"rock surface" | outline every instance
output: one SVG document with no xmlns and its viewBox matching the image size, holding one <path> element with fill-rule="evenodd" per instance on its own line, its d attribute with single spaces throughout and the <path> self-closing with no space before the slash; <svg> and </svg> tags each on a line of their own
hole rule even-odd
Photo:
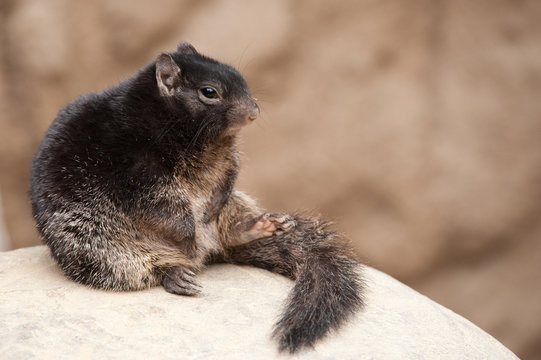
<svg viewBox="0 0 541 360">
<path fill-rule="evenodd" d="M 3 213 L 1 197 L 0 195 L 0 251 L 5 251 L 9 250 L 9 241 L 5 227 Z"/>
<path fill-rule="evenodd" d="M 42 359 L 97 359 L 271 359 L 280 358 L 315 359 L 517 359 L 514 354 L 489 335 L 467 320 L 416 292 L 385 274 L 371 268 L 365 269 L 369 288 L 366 308 L 347 325 L 318 344 L 315 349 L 292 356 L 278 354 L 274 343 L 269 337 L 272 326 L 292 285 L 291 281 L 260 269 L 227 265 L 211 266 L 198 277 L 204 288 L 203 296 L 195 297 L 181 297 L 167 293 L 160 287 L 144 291 L 115 293 L 89 289 L 66 279 L 51 258 L 46 247 L 41 246 L 0 253 L 0 351 L 3 360 Z"/>
</svg>

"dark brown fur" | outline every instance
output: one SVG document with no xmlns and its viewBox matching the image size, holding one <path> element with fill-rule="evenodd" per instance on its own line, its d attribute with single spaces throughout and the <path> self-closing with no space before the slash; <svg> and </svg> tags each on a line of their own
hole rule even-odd
<svg viewBox="0 0 541 360">
<path fill-rule="evenodd" d="M 34 160 L 30 193 L 37 227 L 56 260 L 69 278 L 96 288 L 115 290 L 137 290 L 162 284 L 168 292 L 192 296 L 200 291 L 194 273 L 214 260 L 257 266 L 297 280 L 288 304 L 274 332 L 282 350 L 295 351 L 304 346 L 310 346 L 349 318 L 362 304 L 362 284 L 358 265 L 343 238 L 318 219 L 300 215 L 292 217 L 282 214 L 264 214 L 250 198 L 234 189 L 239 167 L 239 156 L 236 146 L 238 130 L 255 119 L 259 112 L 244 80 L 233 68 L 201 55 L 190 44 L 182 43 L 175 53 L 163 54 L 132 78 L 99 94 L 89 94 L 75 101 L 62 110 L 48 131 Z"/>
</svg>

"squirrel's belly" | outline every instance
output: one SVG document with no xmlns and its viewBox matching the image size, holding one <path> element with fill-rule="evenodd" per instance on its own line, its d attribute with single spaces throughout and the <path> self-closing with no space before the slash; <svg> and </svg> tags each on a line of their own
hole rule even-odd
<svg viewBox="0 0 541 360">
<path fill-rule="evenodd" d="M 195 235 L 197 250 L 196 256 L 200 261 L 204 261 L 209 254 L 218 252 L 222 249 L 221 245 L 216 221 L 205 222 L 204 219 L 208 210 L 209 202 L 207 197 L 199 197 L 191 200 L 192 210 L 194 214 L 196 227 L 195 230 Z"/>
<path fill-rule="evenodd" d="M 221 249 L 221 245 L 219 240 L 219 236 L 216 223 L 212 222 L 207 224 L 198 224 L 196 227 L 196 235 L 197 253 L 196 257 L 203 261 L 209 254 L 219 252 Z"/>
</svg>

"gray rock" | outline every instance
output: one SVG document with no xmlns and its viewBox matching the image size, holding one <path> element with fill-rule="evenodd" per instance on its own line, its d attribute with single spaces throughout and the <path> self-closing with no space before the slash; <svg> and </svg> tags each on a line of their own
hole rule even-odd
<svg viewBox="0 0 541 360">
<path fill-rule="evenodd" d="M 0 251 L 4 251 L 8 250 L 9 246 L 9 240 L 5 226 L 2 208 L 2 204 L 1 197 L 0 195 Z"/>
<path fill-rule="evenodd" d="M 366 309 L 339 331 L 330 335 L 315 348 L 293 356 L 278 353 L 276 344 L 269 338 L 273 323 L 277 318 L 292 284 L 290 280 L 256 268 L 225 265 L 211 266 L 198 276 L 204 287 L 203 295 L 196 297 L 185 297 L 168 294 L 160 287 L 138 292 L 109 292 L 94 290 L 67 280 L 53 261 L 45 247 L 41 246 L 0 253 L 0 353 L 3 359 L 147 359 L 268 359 L 281 358 L 304 359 L 516 359 L 515 355 L 492 337 L 462 317 L 423 296 L 387 275 L 371 268 L 365 268 L 369 287 Z"/>
</svg>

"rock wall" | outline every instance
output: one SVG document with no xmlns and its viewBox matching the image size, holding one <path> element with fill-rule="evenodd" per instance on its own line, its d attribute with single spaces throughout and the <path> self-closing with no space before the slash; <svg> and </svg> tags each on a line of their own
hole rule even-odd
<svg viewBox="0 0 541 360">
<path fill-rule="evenodd" d="M 492 333 L 519 356 L 541 358 L 541 288 L 536 286 L 541 268 L 541 116 L 541 3 L 537 1 L 465 1 L 461 0 L 365 1 L 193 1 L 155 0 L 151 2 L 99 1 L 85 3 L 65 0 L 3 0 L 0 4 L 0 185 L 7 228 L 14 248 L 38 244 L 26 195 L 31 159 L 46 128 L 62 106 L 82 93 L 101 90 L 125 78 L 162 51 L 173 50 L 180 39 L 192 42 L 200 51 L 235 65 L 245 74 L 262 108 L 262 117 L 243 134 L 245 158 L 239 186 L 260 199 L 264 207 L 283 210 L 314 209 L 335 220 L 339 229 L 347 233 L 366 262 L 395 276 Z"/>
</svg>

